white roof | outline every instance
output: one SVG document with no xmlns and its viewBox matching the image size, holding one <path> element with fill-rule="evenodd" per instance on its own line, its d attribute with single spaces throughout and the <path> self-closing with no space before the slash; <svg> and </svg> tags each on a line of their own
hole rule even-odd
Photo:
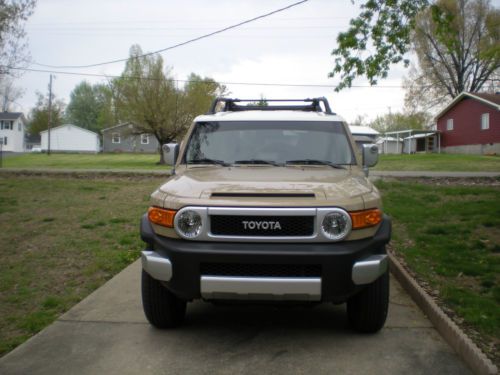
<svg viewBox="0 0 500 375">
<path fill-rule="evenodd" d="M 195 118 L 194 122 L 223 121 L 339 121 L 343 122 L 345 120 L 337 115 L 326 114 L 322 112 L 312 112 L 289 110 L 278 110 L 268 111 L 251 110 L 247 111 L 237 111 L 233 112 L 229 111 L 225 112 L 219 112 L 215 114 L 207 115 L 202 115 Z"/>
<path fill-rule="evenodd" d="M 418 134 L 414 135 L 404 138 L 406 141 L 406 139 L 410 139 L 423 138 L 431 136 L 436 134 L 436 132 L 429 132 L 431 133 Z"/>
<path fill-rule="evenodd" d="M 393 137 L 382 137 L 377 139 L 376 143 L 379 144 L 386 142 L 402 142 L 403 139 L 399 138 L 400 139 Z"/>
<path fill-rule="evenodd" d="M 367 126 L 359 126 L 349 125 L 350 130 L 353 135 L 377 135 L 380 133 L 374 129 Z"/>
</svg>

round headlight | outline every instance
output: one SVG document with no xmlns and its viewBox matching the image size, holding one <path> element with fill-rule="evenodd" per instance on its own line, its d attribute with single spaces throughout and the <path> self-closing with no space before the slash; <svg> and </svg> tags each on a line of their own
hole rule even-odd
<svg viewBox="0 0 500 375">
<path fill-rule="evenodd" d="M 349 215 L 345 210 L 337 209 L 333 211 L 326 214 L 323 219 L 321 227 L 321 231 L 326 238 L 337 241 L 343 239 L 350 233 L 352 225 L 351 219 Z"/>
<path fill-rule="evenodd" d="M 201 233 L 203 224 L 200 214 L 195 211 L 191 210 L 186 210 L 178 213 L 178 217 L 176 217 L 175 222 L 175 226 L 178 233 L 183 237 L 189 239 L 197 237 Z"/>
</svg>

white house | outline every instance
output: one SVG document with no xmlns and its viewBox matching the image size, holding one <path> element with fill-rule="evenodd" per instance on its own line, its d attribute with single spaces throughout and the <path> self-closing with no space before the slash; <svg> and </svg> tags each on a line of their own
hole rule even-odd
<svg viewBox="0 0 500 375">
<path fill-rule="evenodd" d="M 100 149 L 100 143 L 98 134 L 89 130 L 70 124 L 66 124 L 50 129 L 50 150 L 58 152 L 90 152 L 97 153 Z M 44 152 L 48 150 L 48 130 L 40 132 L 41 138 L 41 147 Z"/>
<path fill-rule="evenodd" d="M 379 154 L 401 154 L 403 149 L 404 142 L 402 138 L 396 137 L 392 137 L 389 136 L 385 137 L 381 137 L 377 139 L 376 143 L 379 150 Z"/>
<path fill-rule="evenodd" d="M 0 112 L 0 143 L 3 151 L 20 152 L 25 152 L 25 147 L 26 121 L 23 114 L 18 112 Z"/>
</svg>

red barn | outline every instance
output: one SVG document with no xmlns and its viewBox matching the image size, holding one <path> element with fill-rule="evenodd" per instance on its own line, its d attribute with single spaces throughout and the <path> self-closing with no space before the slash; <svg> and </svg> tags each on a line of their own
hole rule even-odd
<svg viewBox="0 0 500 375">
<path fill-rule="evenodd" d="M 473 93 L 463 92 L 458 96 L 436 116 L 437 124 L 437 129 L 441 134 L 441 149 L 446 152 L 453 153 L 485 154 L 490 153 L 500 154 L 500 93 L 495 94 Z"/>
</svg>

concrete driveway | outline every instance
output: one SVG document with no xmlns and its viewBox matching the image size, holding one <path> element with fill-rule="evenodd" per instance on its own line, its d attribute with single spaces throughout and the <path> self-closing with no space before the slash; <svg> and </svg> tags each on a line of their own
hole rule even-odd
<svg viewBox="0 0 500 375">
<path fill-rule="evenodd" d="M 251 374 L 439 374 L 469 374 L 469 371 L 395 280 L 391 281 L 391 303 L 386 327 L 376 335 L 364 335 L 355 333 L 348 328 L 344 307 L 325 304 L 312 308 L 301 307 L 243 306 L 217 306 L 201 302 L 189 304 L 186 325 L 179 329 L 167 331 L 156 330 L 145 321 L 140 300 L 140 263 L 136 262 L 76 306 L 46 329 L 4 357 L 0 359 L 0 374 Z"/>
</svg>

